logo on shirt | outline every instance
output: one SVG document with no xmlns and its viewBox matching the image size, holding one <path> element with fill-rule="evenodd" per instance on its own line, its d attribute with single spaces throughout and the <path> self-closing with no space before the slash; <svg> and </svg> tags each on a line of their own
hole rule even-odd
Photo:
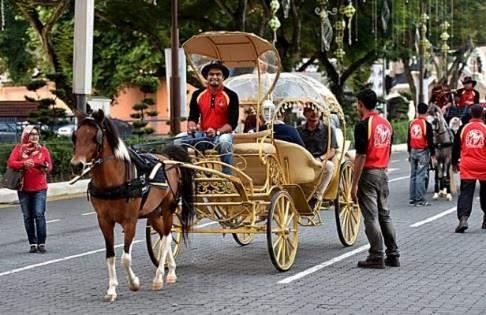
<svg viewBox="0 0 486 315">
<path fill-rule="evenodd" d="M 391 141 L 391 130 L 387 126 L 383 124 L 378 124 L 375 130 L 374 137 L 374 146 L 378 148 L 382 148 L 390 145 Z"/>
<path fill-rule="evenodd" d="M 411 138 L 416 139 L 422 139 L 423 135 L 422 133 L 422 129 L 419 125 L 415 124 L 411 126 Z"/>
<path fill-rule="evenodd" d="M 471 130 L 470 130 L 466 136 L 466 146 L 469 148 L 483 148 L 484 146 L 484 135 L 480 130 L 475 129 Z"/>
</svg>

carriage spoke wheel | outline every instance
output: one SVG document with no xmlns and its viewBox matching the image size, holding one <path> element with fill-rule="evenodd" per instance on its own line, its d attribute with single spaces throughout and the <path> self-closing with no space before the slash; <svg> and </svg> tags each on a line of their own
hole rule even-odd
<svg viewBox="0 0 486 315">
<path fill-rule="evenodd" d="M 161 240 L 160 236 L 152 226 L 147 224 L 146 227 L 146 239 L 147 247 L 150 258 L 152 262 L 156 267 L 159 265 L 160 249 L 160 244 Z M 180 251 L 182 243 L 182 233 L 180 232 L 181 226 L 179 215 L 176 213 L 173 218 L 172 240 L 171 247 L 175 259 L 177 257 Z M 176 228 L 179 231 L 175 231 Z"/>
<path fill-rule="evenodd" d="M 267 232 L 267 243 L 270 257 L 273 264 L 278 271 L 287 271 L 293 265 L 297 251 L 298 243 L 298 226 L 299 218 L 292 200 L 289 194 L 285 191 L 277 191 L 272 197 L 270 205 L 268 207 Z"/>
<path fill-rule="evenodd" d="M 253 233 L 233 233 L 232 235 L 234 239 L 239 245 L 244 246 L 248 245 L 254 240 L 255 236 L 255 234 Z"/>
<path fill-rule="evenodd" d="M 341 165 L 338 195 L 337 195 L 335 202 L 335 215 L 338 235 L 341 242 L 344 246 L 350 246 L 354 244 L 357 238 L 360 228 L 361 214 L 359 205 L 354 202 L 351 197 L 351 193 L 353 176 L 353 166 L 351 161 L 346 161 Z"/>
</svg>

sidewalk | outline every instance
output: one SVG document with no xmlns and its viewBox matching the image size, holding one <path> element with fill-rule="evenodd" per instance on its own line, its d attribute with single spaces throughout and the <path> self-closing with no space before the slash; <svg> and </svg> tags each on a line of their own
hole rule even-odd
<svg viewBox="0 0 486 315">
<path fill-rule="evenodd" d="M 89 179 L 83 179 L 72 185 L 70 185 L 66 182 L 52 183 L 48 184 L 48 191 L 47 195 L 48 199 L 57 198 L 67 196 L 73 196 L 82 194 L 86 193 Z M 0 204 L 9 204 L 18 203 L 17 192 L 12 190 L 6 189 L 0 189 Z M 397 145 L 393 145 L 392 152 L 407 152 L 407 144 L 399 144 Z M 354 150 L 349 150 L 350 153 L 354 154 Z"/>
</svg>

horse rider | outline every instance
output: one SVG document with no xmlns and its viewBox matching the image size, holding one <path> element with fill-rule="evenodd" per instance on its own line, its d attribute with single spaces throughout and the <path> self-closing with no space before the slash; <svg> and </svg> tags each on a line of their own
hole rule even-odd
<svg viewBox="0 0 486 315">
<path fill-rule="evenodd" d="M 353 200 L 358 202 L 364 218 L 365 230 L 370 245 L 369 254 L 366 260 L 357 262 L 359 268 L 370 268 L 383 269 L 385 265 L 395 267 L 400 266 L 398 249 L 395 232 L 391 219 L 387 200 L 389 195 L 388 178 L 386 171 L 389 161 L 393 136 L 393 130 L 389 122 L 376 111 L 377 97 L 374 91 L 370 89 L 365 89 L 358 93 L 357 110 L 361 118 L 354 129 L 356 156 L 354 163 L 354 174 L 351 195 Z M 384 259 L 384 243 L 386 247 L 386 259 Z"/>
<path fill-rule="evenodd" d="M 438 106 L 441 110 L 444 116 L 447 116 L 447 114 L 449 110 L 452 105 L 450 94 L 450 90 L 448 86 L 446 85 L 436 85 L 432 90 L 432 95 L 430 100 L 429 103 L 433 103 Z"/>
<path fill-rule="evenodd" d="M 452 156 L 452 164 L 455 172 L 459 171 L 461 180 L 460 190 L 460 194 L 458 198 L 457 213 L 459 223 L 455 230 L 456 233 L 463 233 L 468 227 L 467 221 L 472 211 L 473 198 L 477 179 L 480 183 L 480 202 L 481 208 L 484 214 L 483 218 L 482 229 L 486 229 L 486 125 L 482 119 L 483 108 L 477 104 L 470 107 L 471 120 L 468 123 L 460 128 L 458 133 L 455 138 Z"/>
<path fill-rule="evenodd" d="M 335 166 L 332 160 L 338 147 L 334 128 L 323 123 L 319 118 L 319 114 L 315 105 L 307 102 L 304 106 L 304 115 L 306 119 L 306 123 L 296 128 L 305 145 L 305 148 L 312 154 L 315 159 L 319 160 L 322 164 L 322 169 L 321 180 L 317 188 L 309 202 L 309 206 L 313 209 L 318 203 L 322 201 L 324 193 L 332 178 Z"/>
<path fill-rule="evenodd" d="M 436 165 L 435 148 L 433 138 L 433 130 L 432 126 L 427 120 L 427 115 L 428 105 L 424 103 L 419 103 L 417 107 L 418 115 L 410 124 L 408 130 L 408 136 L 407 143 L 409 156 L 409 160 L 411 165 L 411 170 L 409 196 L 410 196 L 409 204 L 417 206 L 430 206 L 430 203 L 426 201 L 424 197 L 426 190 L 427 170 L 430 160 L 432 160 L 432 166 Z"/>
<path fill-rule="evenodd" d="M 201 72 L 203 76 L 207 81 L 207 86 L 196 90 L 192 95 L 190 103 L 190 111 L 187 125 L 188 133 L 193 135 L 187 135 L 179 138 L 174 141 L 175 145 L 189 142 L 193 143 L 199 139 L 208 141 L 216 145 L 220 153 L 222 162 L 232 165 L 232 132 L 237 127 L 239 114 L 239 101 L 238 96 L 235 92 L 224 86 L 223 82 L 229 75 L 229 70 L 221 61 L 214 61 L 207 64 L 202 68 Z M 231 168 L 224 165 L 222 171 L 226 174 L 232 175 Z"/>
</svg>

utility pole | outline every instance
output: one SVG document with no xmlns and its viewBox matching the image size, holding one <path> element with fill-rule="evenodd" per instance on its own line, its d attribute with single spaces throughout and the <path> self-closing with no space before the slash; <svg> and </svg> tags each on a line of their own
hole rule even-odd
<svg viewBox="0 0 486 315">
<path fill-rule="evenodd" d="M 82 113 L 86 113 L 87 107 L 86 97 L 92 93 L 92 70 L 93 48 L 94 7 L 94 0 L 75 0 L 75 19 L 74 42 L 73 67 L 73 94 L 75 95 L 76 109 Z"/>
<path fill-rule="evenodd" d="M 180 109 L 181 105 L 180 90 L 180 78 L 178 73 L 179 67 L 179 47 L 178 14 L 178 0 L 171 0 L 171 9 L 172 13 L 171 22 L 171 66 L 170 89 L 170 131 L 173 136 L 181 132 L 180 125 Z"/>
<path fill-rule="evenodd" d="M 425 29 L 426 25 L 423 21 L 423 5 L 421 1 L 420 6 L 420 31 L 419 52 L 419 92 L 418 103 L 422 103 L 424 100 L 424 93 L 423 89 L 424 77 L 424 51 L 425 47 L 424 42 L 426 30 L 424 32 L 424 27 Z M 418 105 L 417 103 L 416 106 Z"/>
</svg>

